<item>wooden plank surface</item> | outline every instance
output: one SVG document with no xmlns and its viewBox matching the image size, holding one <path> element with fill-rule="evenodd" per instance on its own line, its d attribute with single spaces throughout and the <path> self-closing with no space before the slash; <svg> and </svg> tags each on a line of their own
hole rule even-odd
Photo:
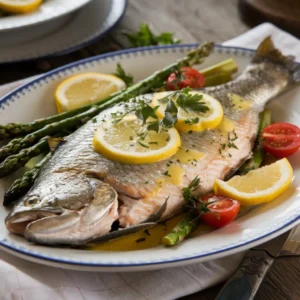
<svg viewBox="0 0 300 300">
<path fill-rule="evenodd" d="M 55 58 L 45 59 L 34 62 L 3 66 L 0 67 L 0 84 L 5 83 L 41 73 L 74 61 L 102 53 L 117 50 L 127 46 L 127 44 L 122 35 L 122 30 L 135 31 L 142 22 L 150 24 L 154 32 L 169 31 L 175 33 L 176 37 L 187 43 L 208 40 L 212 40 L 218 43 L 232 38 L 248 30 L 250 28 L 242 22 L 239 15 L 237 7 L 237 0 L 129 0 L 127 11 L 123 19 L 115 30 L 103 39 L 98 41 L 91 45 L 74 53 Z M 256 300 L 295 300 L 300 299 L 300 258 L 288 257 L 290 258 L 281 258 L 276 261 L 267 275 L 257 294 Z M 182 298 L 185 300 L 213 300 L 222 286 L 221 284 L 204 291 Z"/>
</svg>

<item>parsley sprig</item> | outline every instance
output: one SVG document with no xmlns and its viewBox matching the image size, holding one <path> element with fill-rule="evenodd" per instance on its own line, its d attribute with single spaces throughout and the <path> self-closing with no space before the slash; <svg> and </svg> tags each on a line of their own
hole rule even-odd
<svg viewBox="0 0 300 300">
<path fill-rule="evenodd" d="M 200 180 L 198 176 L 197 175 L 187 187 L 182 188 L 182 191 L 184 199 L 185 200 L 188 207 L 195 209 L 198 211 L 199 216 L 206 213 L 212 211 L 207 207 L 210 205 L 218 201 L 214 200 L 206 202 L 202 201 L 199 196 L 194 196 L 193 192 L 200 187 Z M 214 212 L 217 214 L 219 213 Z"/>
<path fill-rule="evenodd" d="M 133 85 L 133 76 L 130 74 L 126 74 L 125 70 L 123 68 L 119 62 L 117 65 L 116 71 L 113 75 L 117 76 L 118 77 L 124 81 L 126 85 L 126 87 L 129 87 Z"/>
<path fill-rule="evenodd" d="M 181 41 L 173 37 L 173 34 L 168 32 L 163 32 L 159 35 L 155 35 L 151 30 L 147 24 L 141 24 L 138 32 L 134 33 L 124 33 L 124 34 L 127 38 L 133 47 L 153 46 L 158 45 L 177 44 L 181 42 Z"/>
<path fill-rule="evenodd" d="M 200 101 L 204 98 L 201 94 L 192 94 L 190 93 L 191 89 L 187 88 L 184 88 L 183 90 L 178 93 L 177 94 L 177 98 L 176 102 L 178 106 L 182 108 L 185 112 L 189 113 L 190 112 L 201 112 L 206 113 L 209 109 L 209 108 L 205 103 L 204 101 Z"/>
<path fill-rule="evenodd" d="M 142 100 L 136 101 L 137 105 L 132 108 L 127 107 L 123 113 L 118 112 L 116 113 L 112 113 L 113 123 L 116 124 L 122 120 L 125 116 L 131 113 L 135 113 L 136 117 L 142 121 L 143 126 L 137 134 L 140 139 L 140 144 L 144 147 L 148 146 L 141 141 L 145 139 L 149 131 L 161 132 L 161 131 L 174 127 L 178 120 L 178 107 L 180 107 L 187 112 L 205 112 L 210 109 L 206 106 L 205 102 L 201 102 L 202 96 L 203 95 L 193 94 L 190 93 L 191 89 L 186 88 L 180 91 L 177 91 L 169 95 L 158 100 L 161 103 L 167 104 L 164 113 L 164 118 L 161 120 L 158 119 L 156 112 L 160 105 L 153 107 L 148 104 Z M 199 122 L 199 117 L 193 117 L 185 120 L 185 123 L 191 125 Z"/>
<path fill-rule="evenodd" d="M 188 186 L 189 187 L 186 187 L 182 188 L 183 195 L 184 199 L 188 205 L 193 205 L 191 206 L 195 207 L 195 203 L 197 203 L 199 199 L 200 198 L 193 195 L 193 191 L 195 191 L 200 185 L 200 179 L 197 175 Z"/>
<path fill-rule="evenodd" d="M 176 105 L 184 110 L 184 111 L 188 113 L 193 112 L 199 113 L 201 112 L 206 113 L 209 109 L 209 108 L 204 101 L 200 101 L 203 99 L 203 96 L 199 94 L 194 94 L 190 93 L 191 89 L 189 88 L 185 88 L 180 91 L 177 91 L 166 96 L 158 100 L 160 103 L 164 104 L 168 102 L 168 105 L 170 105 L 170 99 L 174 99 L 176 100 L 171 102 L 176 102 L 175 106 L 178 112 Z M 186 119 L 185 123 L 187 124 L 191 124 L 191 125 L 199 122 L 199 117 L 194 117 L 196 118 L 190 118 Z M 172 110 L 175 111 L 175 109 Z"/>
</svg>

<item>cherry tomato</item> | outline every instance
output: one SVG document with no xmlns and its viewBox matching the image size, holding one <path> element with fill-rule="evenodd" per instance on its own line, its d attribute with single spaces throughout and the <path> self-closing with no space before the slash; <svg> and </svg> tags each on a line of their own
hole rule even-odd
<svg viewBox="0 0 300 300">
<path fill-rule="evenodd" d="M 195 88 L 199 88 L 203 87 L 205 83 L 205 79 L 203 75 L 201 73 L 194 69 L 189 67 L 184 67 L 179 70 L 181 70 L 181 74 L 171 73 L 167 81 L 168 89 L 171 90 L 181 89 L 186 87 Z"/>
<path fill-rule="evenodd" d="M 290 123 L 279 122 L 270 125 L 265 128 L 262 133 L 263 145 L 265 150 L 271 154 L 279 158 L 287 157 L 297 152 L 300 146 L 300 128 Z"/>
<path fill-rule="evenodd" d="M 232 222 L 236 217 L 240 209 L 240 203 L 237 201 L 229 198 L 218 196 L 214 194 L 206 194 L 199 199 L 205 203 L 214 202 L 206 207 L 211 211 L 201 214 L 203 213 L 199 212 L 202 220 L 207 224 L 213 227 L 218 228 L 222 227 Z"/>
</svg>

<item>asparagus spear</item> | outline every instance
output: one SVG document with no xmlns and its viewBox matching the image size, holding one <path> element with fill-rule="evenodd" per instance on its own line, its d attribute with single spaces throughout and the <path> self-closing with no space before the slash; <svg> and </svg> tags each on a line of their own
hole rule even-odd
<svg viewBox="0 0 300 300">
<path fill-rule="evenodd" d="M 48 141 L 49 136 L 45 136 L 47 137 L 42 138 L 38 143 L 31 147 L 22 150 L 18 153 L 14 155 L 12 155 L 6 158 L 0 165 L 0 178 L 1 178 L 10 174 L 22 167 L 32 158 L 48 150 L 49 150 Z"/>
<path fill-rule="evenodd" d="M 44 137 L 34 145 L 28 148 L 23 149 L 18 153 L 7 157 L 0 165 L 0 178 L 6 176 L 22 167 L 26 165 L 26 164 L 31 158 L 36 157 L 46 151 L 49 151 L 53 152 L 52 145 L 53 144 L 52 140 L 57 140 L 71 133 L 68 131 L 64 130 L 52 138 L 49 136 Z M 54 143 L 57 144 L 57 141 Z"/>
<path fill-rule="evenodd" d="M 91 104 L 85 106 L 68 112 L 35 121 L 31 123 L 26 124 L 18 123 L 12 123 L 5 125 L 0 125 L 0 140 L 12 138 L 32 132 L 40 129 L 50 124 L 64 120 L 67 118 L 73 117 L 79 114 L 88 110 L 95 105 L 100 105 L 100 106 L 104 103 L 108 102 L 112 104 L 115 102 L 111 101 L 120 95 L 122 95 L 128 91 L 134 96 L 140 91 L 144 93 L 149 92 L 152 88 L 156 88 L 162 85 L 162 83 L 169 74 L 170 74 L 181 65 L 188 65 L 190 66 L 194 64 L 201 63 L 202 60 L 209 55 L 213 47 L 213 43 L 205 43 L 199 47 L 195 50 L 191 51 L 183 58 L 172 64 L 160 71 L 156 72 L 151 76 L 132 86 L 126 90 L 122 92 L 118 92 L 104 100 Z M 137 93 L 134 93 L 135 90 Z"/>
<path fill-rule="evenodd" d="M 25 194 L 30 189 L 41 170 L 44 165 L 48 162 L 51 156 L 51 153 L 47 153 L 49 154 L 45 156 L 45 158 L 24 174 L 22 178 L 15 180 L 11 187 L 7 190 L 4 196 L 3 206 L 7 206 L 18 200 L 18 198 Z"/>
<path fill-rule="evenodd" d="M 172 246 L 179 243 L 185 239 L 197 226 L 198 223 L 196 217 L 194 213 L 189 212 L 173 229 L 171 232 L 162 238 L 162 244 L 168 246 Z"/>
<path fill-rule="evenodd" d="M 256 169 L 262 164 L 264 156 L 264 151 L 263 146 L 261 140 L 261 136 L 263 129 L 271 124 L 271 114 L 270 110 L 266 109 L 260 114 L 260 118 L 258 134 L 255 144 L 252 157 L 246 162 L 242 166 L 238 171 L 237 173 L 240 175 L 244 175 L 250 171 L 251 170 Z"/>
<path fill-rule="evenodd" d="M 207 68 L 199 71 L 204 77 L 206 77 L 214 75 L 220 73 L 227 73 L 231 74 L 236 72 L 238 69 L 238 67 L 235 61 L 231 58 L 214 65 Z"/>
<path fill-rule="evenodd" d="M 21 123 L 9 123 L 5 125 L 0 125 L 0 140 L 8 139 L 16 137 L 30 133 L 40 129 L 44 127 L 49 124 L 53 123 L 72 117 L 90 109 L 94 105 L 102 104 L 108 101 L 122 92 L 118 92 L 114 94 L 103 100 L 90 104 L 84 106 L 73 110 L 45 118 L 36 120 L 32 122 L 27 124 Z"/>
<path fill-rule="evenodd" d="M 230 73 L 222 72 L 221 73 L 215 74 L 205 77 L 205 87 L 214 86 L 222 84 L 228 82 L 232 80 L 232 77 Z"/>
<path fill-rule="evenodd" d="M 106 102 L 99 105 L 93 105 L 90 109 L 72 117 L 64 119 L 54 123 L 46 125 L 46 126 L 34 132 L 27 135 L 23 138 L 17 138 L 11 141 L 0 149 L 0 162 L 9 156 L 17 153 L 23 149 L 29 147 L 45 136 L 55 134 L 63 129 L 71 130 L 73 128 L 83 124 L 108 107 L 116 104 L 135 96 L 149 92 L 152 89 L 161 86 L 166 77 L 181 65 L 191 65 L 201 63 L 205 57 L 209 55 L 213 47 L 213 43 L 205 43 L 195 50 L 191 51 L 183 58 L 161 70 L 155 73 L 138 83 L 130 87 L 123 92 L 115 96 Z"/>
</svg>

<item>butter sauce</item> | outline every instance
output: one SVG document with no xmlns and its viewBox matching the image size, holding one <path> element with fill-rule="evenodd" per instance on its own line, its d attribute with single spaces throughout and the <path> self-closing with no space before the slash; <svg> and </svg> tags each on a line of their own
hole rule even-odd
<svg viewBox="0 0 300 300">
<path fill-rule="evenodd" d="M 183 218 L 184 214 L 180 214 L 168 220 L 164 223 L 159 224 L 154 227 L 144 230 L 119 238 L 106 242 L 88 245 L 86 248 L 89 250 L 102 251 L 129 251 L 149 249 L 155 247 L 161 246 L 161 239 L 173 229 L 179 221 Z M 214 230 L 207 225 L 200 223 L 196 230 L 191 234 L 191 237 L 199 236 L 200 234 L 204 234 Z"/>
<path fill-rule="evenodd" d="M 218 129 L 224 132 L 232 132 L 234 129 L 235 128 L 234 123 L 232 120 L 225 116 L 224 116 L 221 123 L 217 128 Z"/>
<path fill-rule="evenodd" d="M 205 155 L 205 153 L 190 149 L 184 148 L 186 147 L 181 147 L 175 155 L 175 159 L 177 160 L 178 159 L 180 163 L 187 164 L 191 161 L 198 161 L 202 159 Z"/>
</svg>

